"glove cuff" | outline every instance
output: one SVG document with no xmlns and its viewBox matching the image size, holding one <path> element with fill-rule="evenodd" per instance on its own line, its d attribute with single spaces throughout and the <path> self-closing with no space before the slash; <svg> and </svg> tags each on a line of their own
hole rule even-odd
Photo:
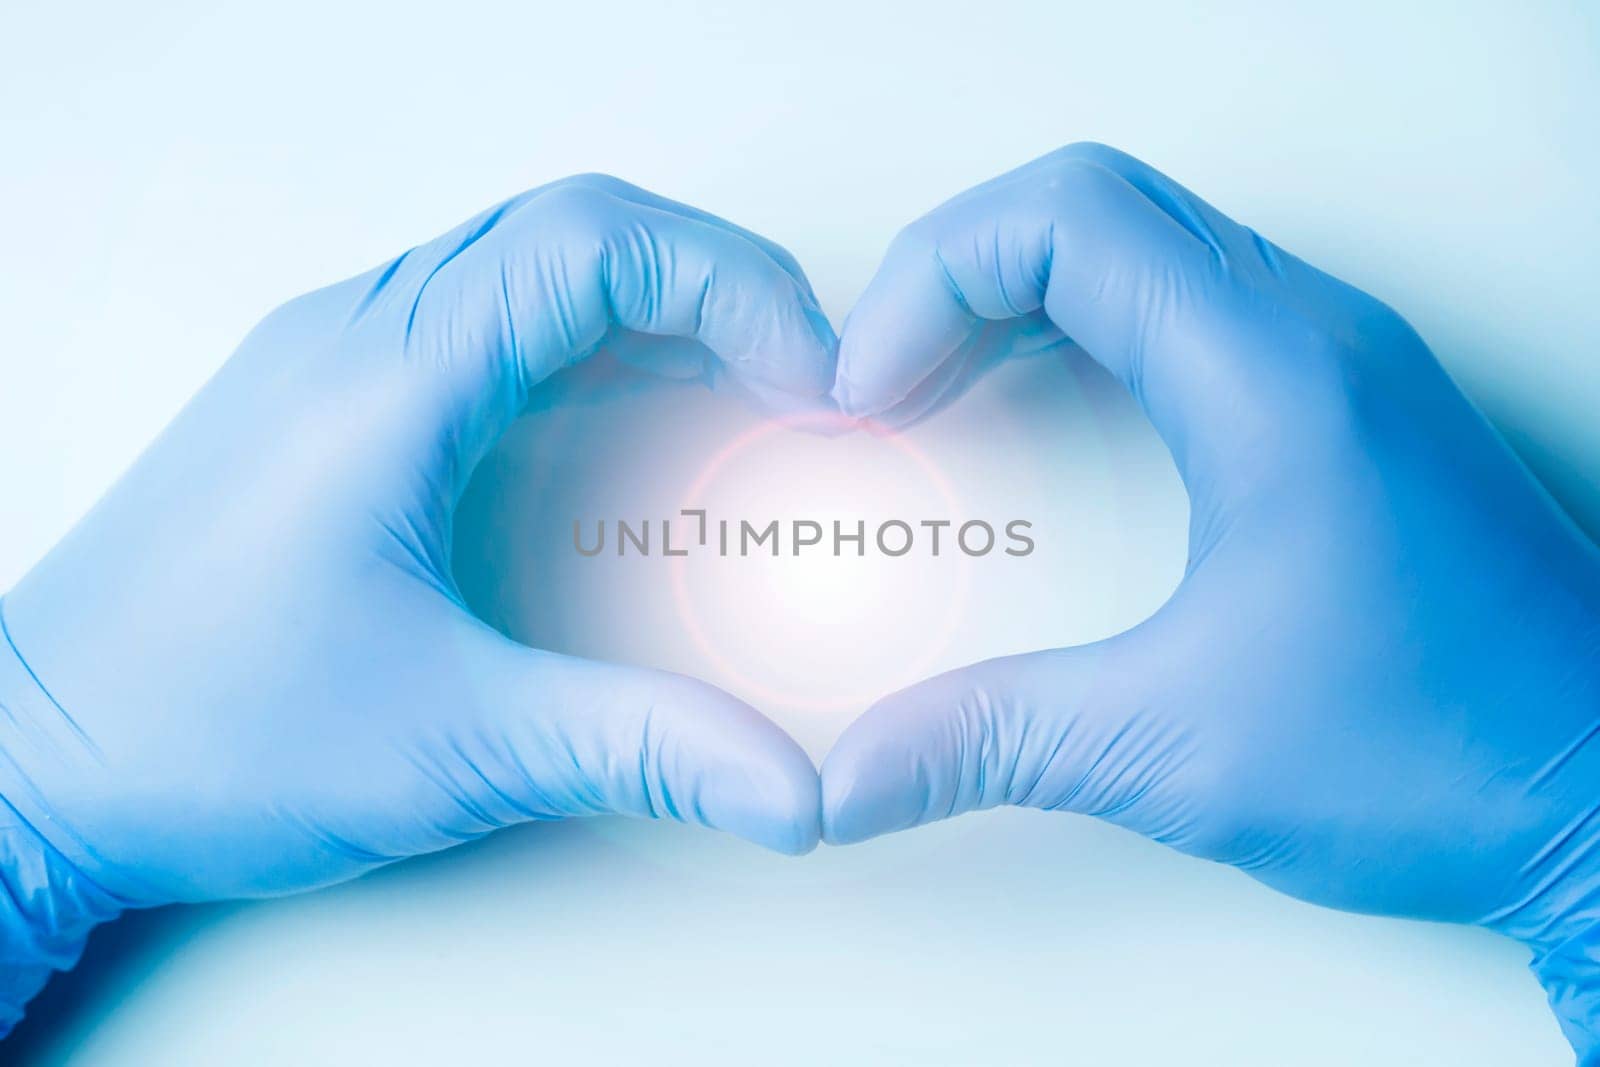
<svg viewBox="0 0 1600 1067">
<path fill-rule="evenodd" d="M 1537 949 L 1529 966 L 1546 992 L 1549 1003 L 1561 1026 L 1563 1033 L 1576 1052 L 1578 1067 L 1600 1067 L 1600 923 L 1588 927 L 1547 949 Z"/>
<path fill-rule="evenodd" d="M 11 806 L 0 799 L 0 1038 L 5 1037 L 23 1016 L 26 1004 L 41 990 L 53 973 L 71 968 L 78 961 L 92 927 L 116 917 L 123 910 L 122 903 L 91 882 L 32 831 Z"/>
<path fill-rule="evenodd" d="M 22 1017 L 26 1003 L 41 989 L 52 974 L 76 964 L 91 929 L 124 911 L 127 903 L 97 885 L 39 834 L 22 811 L 38 812 L 31 783 L 17 762 L 26 749 L 44 744 L 48 725 L 64 717 L 13 647 L 0 616 L 0 1037 L 4 1037 Z"/>
</svg>

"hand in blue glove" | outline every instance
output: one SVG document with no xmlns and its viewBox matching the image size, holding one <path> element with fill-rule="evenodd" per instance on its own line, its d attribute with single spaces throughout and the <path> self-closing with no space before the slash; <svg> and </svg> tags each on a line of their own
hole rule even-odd
<svg viewBox="0 0 1600 1067">
<path fill-rule="evenodd" d="M 1032 347 L 1066 335 L 1121 379 L 1170 447 L 1192 502 L 1188 573 L 1168 603 L 1139 627 L 1096 644 L 995 660 L 937 677 L 881 701 L 844 733 L 822 768 L 825 840 L 846 843 L 991 805 L 1012 804 L 1095 815 L 1195 855 L 1234 865 L 1279 890 L 1336 908 L 1482 924 L 1527 942 L 1562 1024 L 1588 1064 L 1600 1057 L 1600 554 L 1546 494 L 1393 310 L 1286 253 L 1138 161 L 1099 145 L 1068 147 L 961 195 L 905 229 L 842 330 L 835 394 L 846 413 L 902 421 L 934 407 L 1008 340 Z"/>
<path fill-rule="evenodd" d="M 398 858 L 438 850 L 520 821 L 612 812 L 700 823 L 787 853 L 807 852 L 818 841 L 818 778 L 806 754 L 775 725 L 729 695 L 678 675 L 587 662 L 517 646 L 466 611 L 449 572 L 452 509 L 474 467 L 542 380 L 624 330 L 638 359 L 640 335 L 659 336 L 671 363 L 700 343 L 708 374 L 770 399 L 823 399 L 833 380 L 833 335 L 800 271 L 784 251 L 724 222 L 611 179 L 582 176 L 524 194 L 365 275 L 297 299 L 268 317 L 109 495 L 0 605 L 0 1035 L 50 971 L 73 963 L 89 925 L 125 907 L 288 892 L 338 882 Z"/>
</svg>

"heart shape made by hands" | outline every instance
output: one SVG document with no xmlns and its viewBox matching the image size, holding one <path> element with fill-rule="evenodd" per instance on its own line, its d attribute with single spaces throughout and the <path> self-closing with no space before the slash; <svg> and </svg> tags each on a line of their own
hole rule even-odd
<svg viewBox="0 0 1600 1067">
<path fill-rule="evenodd" d="M 1105 146 L 1078 144 L 961 195 L 904 230 L 841 330 L 834 401 L 892 435 L 819 438 L 757 430 L 750 448 L 752 419 L 696 398 L 622 398 L 601 444 L 570 447 L 581 418 L 552 410 L 504 448 L 463 512 L 479 556 L 529 561 L 508 584 L 480 572 L 466 583 L 486 613 L 532 643 L 690 668 L 771 709 L 815 752 L 863 705 L 822 765 L 824 837 L 844 843 L 999 803 L 1096 814 L 1190 853 L 1238 866 L 1288 893 L 1338 907 L 1484 923 L 1530 941 L 1546 940 L 1554 891 L 1533 859 L 1561 836 L 1562 804 L 1525 819 L 1526 777 L 1506 775 L 1506 758 L 1542 765 L 1589 733 L 1593 709 L 1556 683 L 1558 714 L 1536 721 L 1508 712 L 1585 660 L 1583 611 L 1569 609 L 1568 586 L 1595 589 L 1595 554 L 1392 309 L 1291 256 L 1144 164 Z M 699 564 L 576 553 L 572 520 L 663 520 L 689 508 L 732 520 L 817 522 L 822 547 L 776 559 L 718 554 Z M 829 552 L 831 522 L 1032 519 L 1040 550 L 1023 558 Z M 1539 618 L 1513 654 L 1472 620 Z M 999 657 L 872 699 L 927 672 L 987 655 Z M 532 481 L 540 490 L 507 512 L 505 485 Z M 536 456 L 568 456 L 566 469 L 530 479 Z M 583 610 L 551 624 L 550 590 Z M 688 601 L 667 575 L 691 567 Z M 1492 739 L 1490 751 L 1464 755 L 1465 737 Z"/>
<path fill-rule="evenodd" d="M 1583 955 L 1597 848 L 1600 554 L 1525 469 L 1394 310 L 1287 253 L 1140 161 L 1102 145 L 1073 145 L 967 191 L 905 228 L 835 337 L 794 258 L 754 233 L 616 180 L 589 174 L 526 192 L 366 273 L 294 300 L 269 316 L 99 506 L 4 599 L 0 722 L 0 796 L 48 842 L 47 879 L 74 887 L 63 944 L 122 907 L 310 889 L 525 821 L 609 812 L 681 818 L 795 854 L 1006 803 L 1096 816 L 1332 907 L 1480 923 L 1532 943 L 1570 1020 L 1590 1010 L 1562 953 Z M 579 436 L 583 380 L 609 364 L 735 385 L 794 418 L 819 411 L 877 434 L 803 438 L 675 397 L 669 424 L 646 392 L 615 397 L 604 433 Z M 525 429 L 552 465 L 522 461 L 515 433 L 478 477 L 526 486 L 520 514 L 461 499 L 473 470 L 531 402 Z M 789 716 L 823 766 L 748 701 L 688 676 L 584 658 L 593 654 L 698 668 Z M 561 567 L 500 571 L 458 556 L 493 535 L 501 560 L 555 551 Z M 1027 354 L 987 380 L 958 417 L 951 403 L 1002 361 Z M 982 654 L 996 657 L 919 681 L 914 676 Z M 748 552 L 745 523 L 775 538 Z"/>
</svg>

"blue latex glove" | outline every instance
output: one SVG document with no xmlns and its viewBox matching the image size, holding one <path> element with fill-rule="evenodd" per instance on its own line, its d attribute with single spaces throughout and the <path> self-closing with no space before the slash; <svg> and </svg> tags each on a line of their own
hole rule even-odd
<svg viewBox="0 0 1600 1067">
<path fill-rule="evenodd" d="M 452 509 L 476 463 L 524 407 L 535 384 L 625 330 L 634 359 L 653 359 L 640 335 L 660 336 L 660 363 L 699 370 L 772 400 L 818 401 L 833 383 L 833 335 L 800 271 L 784 251 L 731 225 L 611 179 L 583 176 L 524 194 L 365 275 L 297 299 L 269 316 L 116 487 L 0 604 L 0 1033 L 52 969 L 73 963 L 89 926 L 127 907 L 290 892 L 341 881 L 398 858 L 438 850 L 520 821 L 613 812 L 705 824 L 787 853 L 804 853 L 818 841 L 818 779 L 808 756 L 775 725 L 729 695 L 684 677 L 532 651 L 501 636 L 467 612 L 449 574 Z"/>
<path fill-rule="evenodd" d="M 847 413 L 903 421 L 935 407 L 998 351 L 1070 337 L 1123 381 L 1171 449 L 1191 500 L 1189 568 L 1169 603 L 1137 628 L 1093 645 L 1004 658 L 952 672 L 882 700 L 847 730 L 822 767 L 825 840 L 846 843 L 992 805 L 1011 804 L 1096 815 L 1194 855 L 1234 865 L 1279 890 L 1335 908 L 1481 924 L 1526 942 L 1564 1028 L 1586 1063 L 1600 1063 L 1600 911 L 1600 554 L 1540 487 L 1395 311 L 1277 248 L 1138 161 L 1100 145 L 1078 145 L 1054 153 L 959 196 L 906 229 L 842 329 L 835 395 Z"/>
</svg>

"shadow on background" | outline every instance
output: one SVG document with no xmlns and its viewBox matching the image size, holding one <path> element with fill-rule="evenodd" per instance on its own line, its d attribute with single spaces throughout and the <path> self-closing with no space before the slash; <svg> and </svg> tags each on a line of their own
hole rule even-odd
<svg viewBox="0 0 1600 1067">
<path fill-rule="evenodd" d="M 42 993 L 29 1004 L 25 1018 L 0 1049 L 4 1063 L 28 1064 L 68 1061 L 77 1042 L 93 1032 L 92 1019 L 116 1005 L 164 960 L 181 951 L 186 940 L 213 918 L 243 905 L 225 904 L 194 907 L 171 907 L 130 913 L 93 931 L 80 962 L 73 970 L 55 976 Z"/>
<path fill-rule="evenodd" d="M 72 1063 L 105 1020 L 148 979 L 182 955 L 190 942 L 207 936 L 214 927 L 246 909 L 275 907 L 289 902 L 290 897 L 262 900 L 174 906 L 129 912 L 94 931 L 76 968 L 56 976 L 28 1006 L 26 1017 L 0 1047 L 0 1064 L 37 1065 Z M 389 894 L 436 893 L 455 900 L 472 884 L 515 883 L 532 895 L 545 875 L 563 864 L 585 862 L 598 878 L 622 879 L 634 873 L 642 859 L 608 837 L 599 818 L 521 824 L 473 841 L 373 870 L 355 880 L 316 891 L 316 896 L 352 895 L 356 906 L 383 908 Z"/>
</svg>

